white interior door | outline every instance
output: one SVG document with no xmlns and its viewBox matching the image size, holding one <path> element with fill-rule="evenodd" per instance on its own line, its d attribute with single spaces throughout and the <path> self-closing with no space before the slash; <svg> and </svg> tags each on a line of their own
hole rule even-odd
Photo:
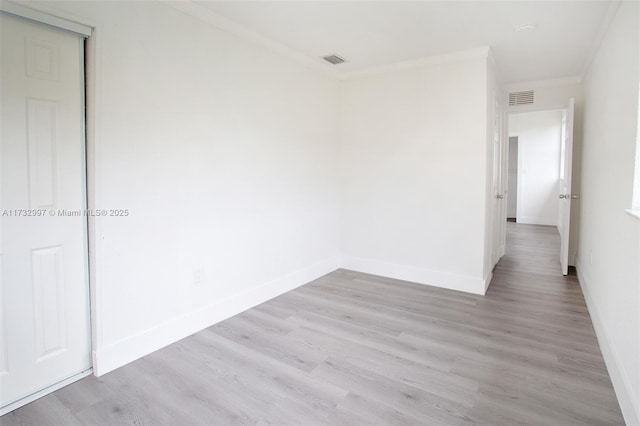
<svg viewBox="0 0 640 426">
<path fill-rule="evenodd" d="M 517 201 L 518 155 L 518 137 L 510 137 L 508 141 L 508 181 L 507 185 L 508 189 L 507 200 L 507 218 L 517 218 Z"/>
<path fill-rule="evenodd" d="M 503 139 L 504 129 L 503 114 L 497 99 L 494 95 L 494 104 L 493 149 L 493 192 L 495 196 L 493 200 L 493 233 L 492 250 L 493 264 L 495 265 L 505 253 L 506 231 L 506 169 L 507 147 Z"/>
<path fill-rule="evenodd" d="M 571 97 L 567 108 L 563 112 L 561 147 L 560 173 L 559 190 L 559 216 L 558 227 L 561 238 L 561 242 L 560 261 L 563 275 L 568 275 L 569 244 L 570 238 L 570 223 L 571 203 L 572 197 L 571 190 L 572 163 L 573 143 L 574 111 L 574 99 Z"/>
<path fill-rule="evenodd" d="M 0 295 L 0 413 L 8 411 L 38 394 L 90 369 L 90 341 L 86 219 L 82 212 L 85 207 L 83 39 L 77 35 L 0 13 L 1 49 L 1 110 L 0 171 L 1 179 L 0 202 Z"/>
</svg>

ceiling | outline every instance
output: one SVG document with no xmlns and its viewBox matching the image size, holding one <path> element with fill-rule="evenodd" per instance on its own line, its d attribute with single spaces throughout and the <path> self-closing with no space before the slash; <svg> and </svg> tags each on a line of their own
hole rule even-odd
<svg viewBox="0 0 640 426">
<path fill-rule="evenodd" d="M 617 0 L 582 1 L 554 0 L 456 1 L 258 1 L 221 1 L 203 0 L 195 3 L 244 27 L 318 61 L 323 56 L 334 53 L 346 58 L 349 62 L 334 66 L 341 74 L 485 46 L 491 47 L 504 83 L 551 79 L 580 75 L 605 22 L 612 3 L 617 4 Z M 536 24 L 536 29 L 530 32 L 515 32 L 515 27 L 524 24 Z"/>
</svg>

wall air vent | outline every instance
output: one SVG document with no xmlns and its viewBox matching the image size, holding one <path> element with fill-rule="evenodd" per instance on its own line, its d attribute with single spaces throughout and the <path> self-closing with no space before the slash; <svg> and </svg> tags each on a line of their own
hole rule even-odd
<svg viewBox="0 0 640 426">
<path fill-rule="evenodd" d="M 335 54 L 331 54 L 323 57 L 324 60 L 334 65 L 340 64 L 345 62 L 347 61 L 343 58 Z"/>
<path fill-rule="evenodd" d="M 530 105 L 534 104 L 534 90 L 529 90 L 525 91 L 513 92 L 509 93 L 509 106 Z"/>
</svg>

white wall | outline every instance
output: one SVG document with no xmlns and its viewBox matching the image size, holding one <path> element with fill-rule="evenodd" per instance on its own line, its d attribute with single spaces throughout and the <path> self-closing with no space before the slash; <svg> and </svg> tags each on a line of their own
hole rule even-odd
<svg viewBox="0 0 640 426">
<path fill-rule="evenodd" d="M 640 220 L 625 213 L 632 203 L 635 152 L 637 148 L 639 68 L 639 3 L 634 1 L 623 1 L 608 30 L 584 79 L 585 100 L 582 163 L 582 186 L 581 221 L 577 270 L 602 351 L 627 424 L 640 424 L 640 276 L 639 272 L 640 248 Z"/>
<path fill-rule="evenodd" d="M 509 137 L 518 137 L 518 194 L 516 218 L 519 223 L 557 226 L 558 220 L 558 201 L 562 120 L 562 111 L 555 111 L 512 113 L 509 117 Z"/>
<path fill-rule="evenodd" d="M 561 79 L 523 82 L 506 85 L 504 89 L 506 93 L 524 90 L 534 90 L 534 103 L 529 105 L 520 105 L 507 107 L 508 112 L 527 112 L 557 109 L 562 109 L 567 107 L 569 98 L 574 98 L 577 105 L 582 105 L 583 96 L 582 89 L 582 82 L 580 77 L 575 76 Z M 581 130 L 580 126 L 575 126 L 577 131 L 581 134 Z M 576 116 L 580 115 L 576 113 Z"/>
<path fill-rule="evenodd" d="M 105 217 L 97 225 L 95 300 L 97 311 L 94 350 L 98 375 L 339 267 L 339 216 L 337 112 L 338 81 L 281 55 L 217 29 L 159 2 L 46 2 L 46 6 L 65 11 L 97 25 L 95 68 L 89 73 L 97 76 L 97 97 L 96 198 L 96 208 L 130 209 L 130 217 Z M 194 283 L 194 272 L 201 271 L 202 283 Z"/>
<path fill-rule="evenodd" d="M 487 58 L 485 53 L 468 57 L 463 55 L 457 60 L 344 81 L 341 88 L 342 234 L 342 267 L 361 271 L 484 294 L 485 195 L 487 100 Z"/>
</svg>

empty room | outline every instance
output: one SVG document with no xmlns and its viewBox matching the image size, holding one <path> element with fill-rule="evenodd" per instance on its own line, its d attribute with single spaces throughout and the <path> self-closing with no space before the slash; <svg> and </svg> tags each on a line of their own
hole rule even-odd
<svg viewBox="0 0 640 426">
<path fill-rule="evenodd" d="M 0 0 L 0 425 L 514 425 L 640 425 L 640 2 L 633 0 L 424 1 Z"/>
</svg>

